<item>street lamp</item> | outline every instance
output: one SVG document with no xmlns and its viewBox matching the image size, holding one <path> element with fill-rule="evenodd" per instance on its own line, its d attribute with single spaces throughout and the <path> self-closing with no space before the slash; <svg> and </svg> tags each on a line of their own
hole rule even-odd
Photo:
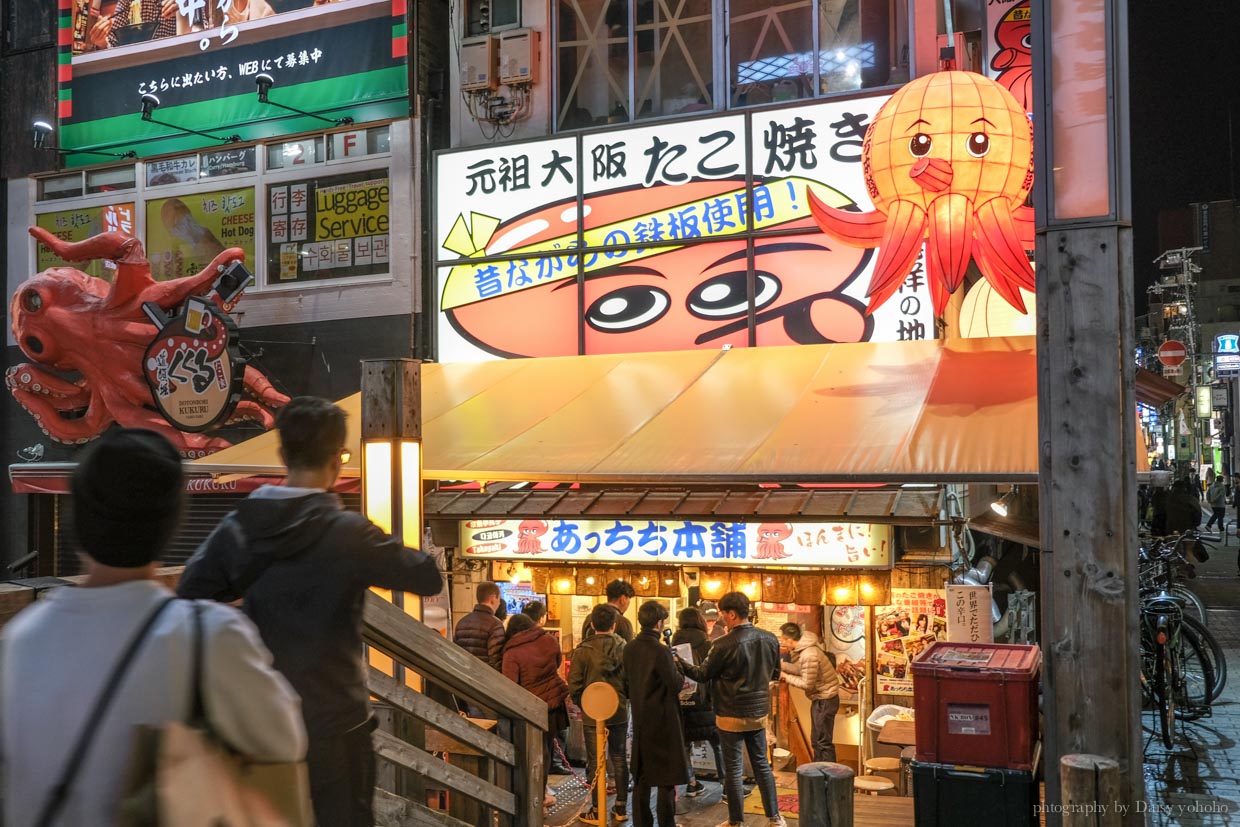
<svg viewBox="0 0 1240 827">
<path fill-rule="evenodd" d="M 377 526 L 410 547 L 422 548 L 422 474 L 420 361 L 408 359 L 362 360 L 361 395 L 361 468 L 363 513 Z M 407 675 L 384 654 L 370 649 L 369 662 L 378 669 L 415 688 L 419 688 L 419 677 L 411 671 Z M 422 619 L 422 600 L 416 595 L 373 589 L 380 595 L 418 620 Z"/>
</svg>

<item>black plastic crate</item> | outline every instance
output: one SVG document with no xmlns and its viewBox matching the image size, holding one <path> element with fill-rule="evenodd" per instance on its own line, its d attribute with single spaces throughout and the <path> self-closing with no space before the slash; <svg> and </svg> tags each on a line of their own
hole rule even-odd
<svg viewBox="0 0 1240 827">
<path fill-rule="evenodd" d="M 1037 809 L 1039 790 L 1035 774 L 1029 771 L 964 766 L 913 761 L 911 765 L 913 784 L 916 827 L 955 827 L 968 824 L 990 824 L 1016 827 L 1039 824 Z"/>
</svg>

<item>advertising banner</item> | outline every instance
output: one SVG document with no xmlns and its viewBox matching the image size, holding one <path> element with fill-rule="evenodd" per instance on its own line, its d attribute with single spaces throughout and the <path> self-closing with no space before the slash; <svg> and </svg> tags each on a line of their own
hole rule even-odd
<svg viewBox="0 0 1240 827">
<path fill-rule="evenodd" d="M 36 224 L 64 241 L 77 242 L 105 232 L 120 232 L 130 236 L 134 235 L 135 204 L 130 202 L 110 205 L 85 207 L 40 214 L 36 216 Z M 43 244 L 36 244 L 36 272 L 41 272 L 50 267 L 71 266 L 89 275 L 110 281 L 116 266 L 113 262 L 104 260 L 71 263 L 62 260 Z"/>
<path fill-rule="evenodd" d="M 223 136 L 236 133 L 246 141 L 315 128 L 315 121 L 274 108 L 257 100 L 255 78 L 262 72 L 274 78 L 272 99 L 303 110 L 353 116 L 358 122 L 407 115 L 405 0 L 339 0 L 328 2 L 260 0 L 209 2 L 197 0 L 60 0 L 59 111 L 62 144 L 79 148 L 130 147 L 145 155 L 209 145 L 210 140 L 141 120 L 141 96 L 152 93 L 160 100 L 155 119 Z M 65 162 L 92 163 L 71 155 Z"/>
<path fill-rule="evenodd" d="M 377 274 L 389 272 L 389 230 L 390 182 L 387 176 L 378 172 L 366 172 L 268 186 L 268 266 L 269 280 L 298 281 Z"/>
<path fill-rule="evenodd" d="M 987 74 L 1009 90 L 1024 107 L 1026 112 L 1032 112 L 1033 106 L 1032 87 L 1032 17 L 1031 0 L 989 0 L 986 6 L 987 32 Z"/>
<path fill-rule="evenodd" d="M 862 606 L 825 606 L 827 631 L 823 638 L 824 649 L 835 655 L 837 673 L 840 679 L 840 700 L 844 704 L 857 702 L 860 689 L 860 681 L 866 676 L 866 608 Z"/>
<path fill-rule="evenodd" d="M 993 643 L 994 632 L 991 612 L 992 602 L 992 588 L 990 584 L 974 585 L 948 584 L 946 588 L 947 604 L 947 640 L 956 642 Z"/>
<path fill-rule="evenodd" d="M 438 264 L 440 358 L 452 361 L 531 356 L 934 338 L 933 310 L 922 260 L 916 262 L 897 296 L 868 314 L 864 311 L 875 251 L 842 245 L 822 233 L 809 214 L 808 192 L 837 208 L 872 209 L 862 170 L 862 138 L 885 96 L 616 129 L 587 135 L 438 154 L 436 162 L 436 244 Z"/>
<path fill-rule="evenodd" d="M 146 248 L 155 280 L 173 279 L 198 273 L 209 264 L 216 255 L 228 248 L 238 247 L 245 251 L 247 261 L 253 261 L 255 224 L 254 187 L 247 187 L 168 198 L 147 200 Z"/>
<path fill-rule="evenodd" d="M 876 694 L 910 695 L 914 693 L 910 662 L 934 641 L 947 639 L 946 591 L 931 589 L 892 589 L 892 606 L 875 607 L 876 661 Z"/>
<path fill-rule="evenodd" d="M 244 362 L 237 353 L 235 324 L 209 300 L 191 296 L 170 320 L 156 307 L 148 306 L 144 308 L 158 329 L 144 355 L 143 373 L 157 407 L 166 420 L 181 431 L 200 432 L 210 429 L 233 411 L 242 394 Z"/>
<path fill-rule="evenodd" d="M 890 526 L 853 523 L 763 523 L 629 520 L 476 520 L 461 522 L 461 551 L 466 558 L 519 559 L 529 562 L 624 562 L 643 565 L 653 563 L 705 563 L 714 566 L 768 564 L 789 567 L 887 568 L 891 563 L 892 530 Z"/>
</svg>

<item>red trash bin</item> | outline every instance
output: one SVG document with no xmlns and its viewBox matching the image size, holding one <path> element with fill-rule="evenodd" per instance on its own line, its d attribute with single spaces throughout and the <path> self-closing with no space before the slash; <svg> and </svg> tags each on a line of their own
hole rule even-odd
<svg viewBox="0 0 1240 827">
<path fill-rule="evenodd" d="M 937 642 L 926 649 L 912 664 L 916 737 L 916 759 L 920 762 L 967 765 L 1018 770 L 1032 770 L 1039 733 L 1038 697 L 1041 656 L 1037 646 L 982 643 Z"/>
</svg>

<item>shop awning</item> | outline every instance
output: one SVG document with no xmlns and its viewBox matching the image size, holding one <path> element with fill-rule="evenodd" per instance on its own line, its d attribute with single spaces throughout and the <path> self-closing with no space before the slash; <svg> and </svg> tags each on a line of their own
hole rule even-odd
<svg viewBox="0 0 1240 827">
<path fill-rule="evenodd" d="M 1138 402 L 1155 407 L 1160 407 L 1168 401 L 1185 392 L 1185 387 L 1174 381 L 1166 378 L 1146 369 L 1138 367 L 1135 373 L 1135 397 Z"/>
<path fill-rule="evenodd" d="M 967 340 L 824 345 L 570 357 L 423 365 L 424 475 L 440 480 L 543 481 L 650 485 L 818 481 L 868 482 L 1032 481 L 1037 475 L 1036 361 L 1032 336 Z M 201 472 L 219 475 L 263 475 L 280 473 L 275 433 L 268 433 L 190 464 Z M 357 474 L 360 395 L 341 401 L 350 414 L 351 474 Z"/>
</svg>

